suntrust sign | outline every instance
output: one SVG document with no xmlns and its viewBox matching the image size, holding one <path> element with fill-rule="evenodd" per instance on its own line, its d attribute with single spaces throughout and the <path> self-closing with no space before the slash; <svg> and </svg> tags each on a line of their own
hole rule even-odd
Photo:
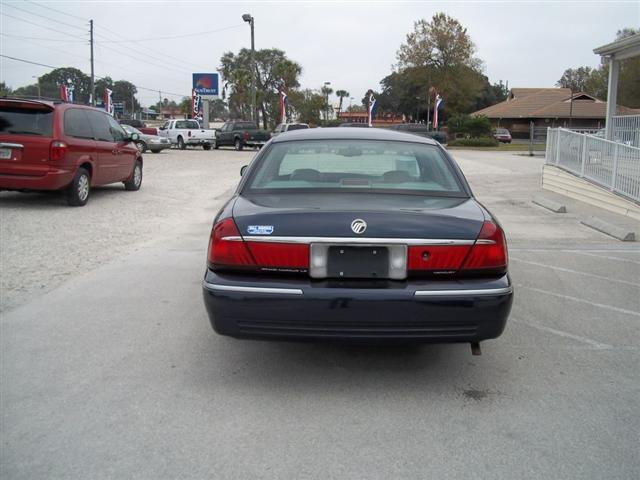
<svg viewBox="0 0 640 480">
<path fill-rule="evenodd" d="M 219 92 L 219 77 L 218 73 L 192 73 L 192 88 L 195 94 L 200 96 L 204 99 L 209 99 L 218 98 Z"/>
</svg>

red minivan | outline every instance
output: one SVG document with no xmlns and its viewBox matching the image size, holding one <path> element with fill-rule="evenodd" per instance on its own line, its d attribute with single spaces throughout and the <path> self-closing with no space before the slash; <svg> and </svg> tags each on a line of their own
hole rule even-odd
<svg viewBox="0 0 640 480">
<path fill-rule="evenodd" d="M 123 182 L 126 190 L 134 191 L 140 188 L 142 181 L 142 157 L 133 141 L 137 139 L 127 134 L 113 117 L 102 110 L 86 106 L 57 102 L 8 98 L 0 98 L 0 190 L 36 191 L 41 190 L 66 190 L 69 206 L 82 206 L 87 203 L 92 186 Z"/>
</svg>

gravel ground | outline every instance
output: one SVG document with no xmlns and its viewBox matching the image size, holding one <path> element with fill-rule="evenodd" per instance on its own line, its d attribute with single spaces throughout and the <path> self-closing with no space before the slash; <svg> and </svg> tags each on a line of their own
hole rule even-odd
<svg viewBox="0 0 640 480">
<path fill-rule="evenodd" d="M 36 296 L 55 288 L 75 275 L 89 271 L 120 255 L 133 252 L 155 238 L 168 234 L 186 221 L 192 222 L 195 214 L 203 216 L 203 221 L 212 216 L 219 201 L 214 200 L 232 189 L 239 179 L 239 169 L 253 157 L 254 151 L 213 150 L 206 152 L 199 148 L 182 151 L 169 149 L 159 154 L 145 153 L 143 187 L 137 192 L 126 192 L 120 183 L 94 189 L 88 205 L 81 208 L 68 208 L 64 196 L 56 193 L 38 193 L 0 192 L 0 311 L 11 309 Z"/>
</svg>

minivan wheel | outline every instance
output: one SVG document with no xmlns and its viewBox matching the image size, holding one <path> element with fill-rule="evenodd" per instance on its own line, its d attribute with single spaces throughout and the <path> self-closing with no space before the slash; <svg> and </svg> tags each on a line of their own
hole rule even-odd
<svg viewBox="0 0 640 480">
<path fill-rule="evenodd" d="M 239 151 L 243 150 L 243 146 L 242 141 L 238 138 L 236 138 L 234 144 L 236 150 Z"/>
<path fill-rule="evenodd" d="M 180 135 L 177 139 L 177 144 L 178 148 L 182 150 L 186 149 L 186 145 L 182 137 Z"/>
<path fill-rule="evenodd" d="M 139 160 L 135 163 L 132 175 L 130 179 L 124 182 L 125 190 L 130 191 L 136 191 L 140 189 L 142 181 L 142 164 Z"/>
<path fill-rule="evenodd" d="M 90 193 L 90 186 L 91 178 L 89 172 L 84 168 L 79 168 L 76 173 L 68 189 L 67 196 L 67 201 L 70 206 L 85 206 L 88 200 Z"/>
</svg>

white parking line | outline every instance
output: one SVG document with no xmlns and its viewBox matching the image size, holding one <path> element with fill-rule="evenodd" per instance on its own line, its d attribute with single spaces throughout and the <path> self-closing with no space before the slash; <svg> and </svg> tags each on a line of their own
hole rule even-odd
<svg viewBox="0 0 640 480">
<path fill-rule="evenodd" d="M 599 255 L 593 252 L 604 253 L 635 253 L 640 259 L 640 249 L 588 249 L 584 250 L 572 249 L 525 248 L 524 248 L 513 247 L 508 249 L 511 252 L 519 251 L 524 252 L 550 252 L 571 253 L 618 261 L 629 263 L 640 264 L 640 261 L 632 260 L 628 258 L 625 258 L 608 255 Z"/>
<path fill-rule="evenodd" d="M 521 324 L 565 338 L 571 339 L 583 343 L 587 344 L 596 349 L 601 350 L 611 349 L 615 347 L 608 344 L 602 343 L 591 339 L 566 332 L 552 328 L 536 323 L 529 322 L 514 318 L 509 319 L 515 323 Z"/>
<path fill-rule="evenodd" d="M 635 311 L 613 306 L 611 305 L 598 303 L 583 299 L 567 295 L 565 295 L 545 290 L 518 284 L 517 288 L 525 289 L 564 299 L 587 304 L 596 307 L 610 310 L 638 317 L 640 317 L 640 312 Z"/>
<path fill-rule="evenodd" d="M 515 260 L 515 261 L 531 265 L 547 268 L 554 270 L 570 273 L 591 277 L 611 282 L 614 282 L 640 287 L 640 283 L 635 282 L 631 282 L 610 277 L 603 276 L 561 267 L 520 259 L 515 257 L 511 257 L 510 260 Z"/>
</svg>

